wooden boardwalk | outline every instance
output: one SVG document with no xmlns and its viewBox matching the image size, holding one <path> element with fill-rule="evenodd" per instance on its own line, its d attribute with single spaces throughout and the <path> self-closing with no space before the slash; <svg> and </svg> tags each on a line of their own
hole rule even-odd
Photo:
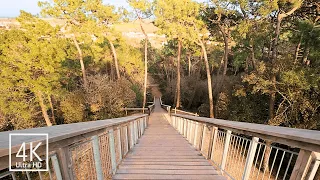
<svg viewBox="0 0 320 180">
<path fill-rule="evenodd" d="M 227 178 L 219 174 L 213 167 L 208 160 L 207 160 L 193 147 L 166 121 L 165 112 L 160 106 L 158 99 L 154 111 L 151 115 L 149 121 L 149 125 L 144 134 L 138 141 L 136 145 L 127 155 L 120 165 L 113 179 L 202 179 L 223 180 Z"/>
</svg>

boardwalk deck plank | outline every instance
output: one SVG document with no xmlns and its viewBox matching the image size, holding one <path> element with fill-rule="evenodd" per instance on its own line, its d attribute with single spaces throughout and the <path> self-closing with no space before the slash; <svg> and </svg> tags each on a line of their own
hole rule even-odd
<svg viewBox="0 0 320 180">
<path fill-rule="evenodd" d="M 166 120 L 164 115 L 165 111 L 160 106 L 159 101 L 156 101 L 155 111 L 151 115 L 149 121 L 149 125 L 144 134 L 138 141 L 137 145 L 132 149 L 121 163 L 113 179 L 202 179 L 225 180 L 226 178 L 213 168 L 212 164 L 202 156 L 200 152 L 198 151 L 183 138 Z"/>
</svg>

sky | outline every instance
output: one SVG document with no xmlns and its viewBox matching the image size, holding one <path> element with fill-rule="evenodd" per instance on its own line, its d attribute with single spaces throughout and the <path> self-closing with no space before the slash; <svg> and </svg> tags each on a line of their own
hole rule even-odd
<svg viewBox="0 0 320 180">
<path fill-rule="evenodd" d="M 39 0 L 0 0 L 0 17 L 16 17 L 20 14 L 20 10 L 23 10 L 27 12 L 31 13 L 35 15 L 39 13 L 40 11 L 40 9 L 37 4 Z M 102 0 L 105 2 L 103 3 L 111 4 L 117 7 L 124 6 L 122 7 L 127 7 L 129 6 L 126 1 L 127 0 Z M 44 1 L 51 1 L 49 0 L 41 0 Z"/>
</svg>

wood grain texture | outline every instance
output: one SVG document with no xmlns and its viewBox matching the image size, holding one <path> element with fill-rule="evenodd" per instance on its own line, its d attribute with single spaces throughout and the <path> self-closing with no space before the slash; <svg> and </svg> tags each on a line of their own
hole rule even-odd
<svg viewBox="0 0 320 180">
<path fill-rule="evenodd" d="M 230 130 L 238 133 L 245 134 L 258 137 L 266 140 L 270 140 L 276 142 L 299 148 L 306 149 L 311 151 L 320 152 L 320 131 L 313 130 L 299 129 L 283 127 L 266 125 L 250 123 L 230 121 L 212 118 L 198 117 L 187 115 L 176 114 L 172 114 L 173 117 L 177 116 L 195 121 L 213 125 L 220 128 Z"/>
<path fill-rule="evenodd" d="M 166 119 L 166 114 L 165 110 L 161 109 L 159 101 L 156 101 L 154 113 L 152 113 L 149 119 L 149 125 L 144 134 L 138 141 L 136 145 L 128 154 L 121 163 L 113 179 L 212 179 L 216 180 L 223 179 L 227 178 L 219 174 L 221 172 L 216 171 L 209 161 L 204 158 L 199 151 L 198 151 L 170 125 Z"/>
<path fill-rule="evenodd" d="M 94 121 L 78 123 L 59 125 L 49 127 L 31 128 L 33 129 L 18 130 L 12 131 L 0 132 L 0 157 L 7 156 L 9 153 L 9 133 L 48 133 L 49 137 L 49 144 L 60 141 L 77 136 L 87 133 L 114 126 L 124 123 L 129 122 L 142 117 L 146 116 L 148 115 L 138 115 L 136 116 L 131 116 L 120 118 L 108 119 L 104 120 Z M 27 136 L 20 136 L 12 139 L 12 153 L 17 152 L 22 142 L 42 142 L 44 145 L 46 140 L 42 137 L 35 137 L 31 138 Z M 50 144 L 49 146 L 49 152 L 50 150 Z"/>
</svg>

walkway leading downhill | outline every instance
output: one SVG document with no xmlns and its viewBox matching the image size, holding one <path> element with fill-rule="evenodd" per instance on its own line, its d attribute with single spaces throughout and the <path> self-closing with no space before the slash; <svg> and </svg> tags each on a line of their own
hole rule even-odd
<svg viewBox="0 0 320 180">
<path fill-rule="evenodd" d="M 203 180 L 204 179 L 225 180 L 226 178 L 218 174 L 218 173 L 208 161 L 193 147 L 166 121 L 165 112 L 160 105 L 159 100 L 157 100 L 154 112 L 151 115 L 149 121 L 149 125 L 144 134 L 138 141 L 136 145 L 128 154 L 122 162 L 119 167 L 116 174 L 112 179 L 199 179 Z"/>
</svg>

